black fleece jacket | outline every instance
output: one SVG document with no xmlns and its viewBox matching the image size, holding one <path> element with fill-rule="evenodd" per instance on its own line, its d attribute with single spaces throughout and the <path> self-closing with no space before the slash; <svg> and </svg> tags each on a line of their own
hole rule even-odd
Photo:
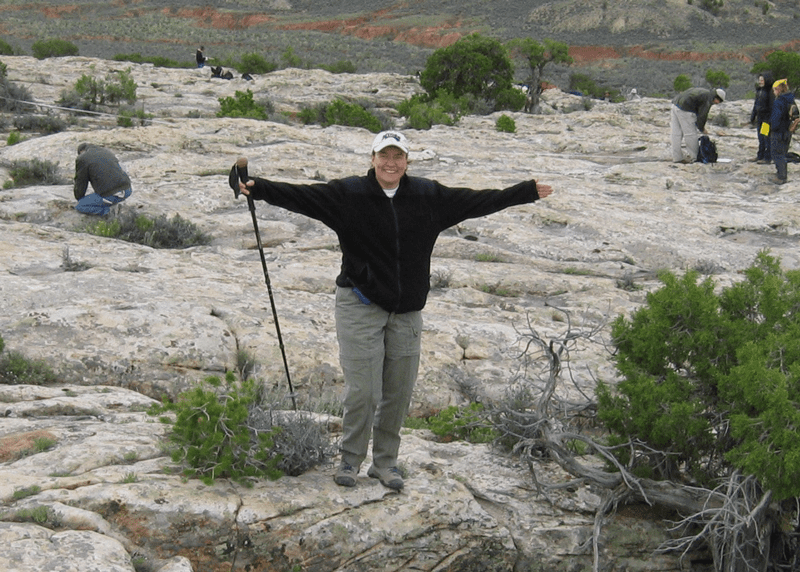
<svg viewBox="0 0 800 572">
<path fill-rule="evenodd" d="M 466 219 L 484 216 L 514 205 L 529 203 L 539 199 L 535 181 L 523 182 L 503 190 L 475 190 L 464 188 L 450 188 L 432 180 L 404 175 L 394 198 L 388 198 L 375 177 L 374 169 L 370 169 L 366 176 L 346 178 L 318 184 L 288 184 L 256 178 L 250 192 L 252 197 L 320 221 L 337 233 L 342 251 L 342 265 L 335 284 L 342 287 L 356 287 L 372 302 L 389 312 L 402 313 L 421 310 L 425 305 L 429 288 L 430 261 L 435 242 L 440 232 Z M 231 184 L 236 180 L 235 168 L 231 170 Z"/>
</svg>

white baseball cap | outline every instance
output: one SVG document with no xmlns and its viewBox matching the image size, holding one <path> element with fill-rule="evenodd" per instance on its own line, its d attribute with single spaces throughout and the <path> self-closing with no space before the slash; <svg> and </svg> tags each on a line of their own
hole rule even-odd
<svg viewBox="0 0 800 572">
<path fill-rule="evenodd" d="M 376 153 L 387 147 L 392 146 L 399 147 L 405 154 L 409 153 L 409 144 L 407 138 L 401 133 L 397 131 L 385 131 L 378 134 L 375 138 L 372 145 L 372 152 Z"/>
</svg>

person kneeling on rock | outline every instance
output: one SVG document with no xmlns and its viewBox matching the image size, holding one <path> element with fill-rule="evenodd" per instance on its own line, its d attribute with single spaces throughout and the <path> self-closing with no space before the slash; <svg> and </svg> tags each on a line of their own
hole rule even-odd
<svg viewBox="0 0 800 572">
<path fill-rule="evenodd" d="M 132 193 L 130 178 L 121 167 L 115 155 L 110 151 L 102 147 L 82 142 L 77 149 L 77 154 L 74 187 L 74 196 L 78 202 L 75 208 L 81 213 L 96 215 L 107 215 L 113 206 L 127 199 Z M 94 193 L 86 194 L 89 183 L 91 183 Z"/>
</svg>

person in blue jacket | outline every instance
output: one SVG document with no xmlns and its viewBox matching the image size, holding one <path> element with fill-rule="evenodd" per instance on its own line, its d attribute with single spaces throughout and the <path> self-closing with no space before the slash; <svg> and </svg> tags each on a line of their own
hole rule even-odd
<svg viewBox="0 0 800 572">
<path fill-rule="evenodd" d="M 377 134 L 372 144 L 371 167 L 366 175 L 312 184 L 289 184 L 255 177 L 244 184 L 237 182 L 236 166 L 230 171 L 229 184 L 244 194 L 320 221 L 336 232 L 342 252 L 341 268 L 336 278 L 335 317 L 340 361 L 345 380 L 344 413 L 340 463 L 333 480 L 343 487 L 355 486 L 361 463 L 365 460 L 372 435 L 372 464 L 366 474 L 391 489 L 400 490 L 405 485 L 397 464 L 401 429 L 410 404 L 420 359 L 423 308 L 430 288 L 430 264 L 434 244 L 442 231 L 467 219 L 488 215 L 512 206 L 527 204 L 551 195 L 553 188 L 530 179 L 504 189 L 477 190 L 445 186 L 437 181 L 407 175 L 409 143 L 403 132 L 388 131 Z"/>
<path fill-rule="evenodd" d="M 751 124 L 756 128 L 759 145 L 755 161 L 761 164 L 767 164 L 771 162 L 770 144 L 770 140 L 768 132 L 773 102 L 775 97 L 772 89 L 774 80 L 771 71 L 766 71 L 758 76 L 755 99 L 750 119 Z"/>
<path fill-rule="evenodd" d="M 786 157 L 791 141 L 792 135 L 789 131 L 789 109 L 795 102 L 794 94 L 790 92 L 787 80 L 781 79 L 773 83 L 773 91 L 775 96 L 770 121 L 770 138 L 771 156 L 776 168 L 776 175 L 770 180 L 776 184 L 784 184 L 787 180 L 787 161 Z"/>
</svg>

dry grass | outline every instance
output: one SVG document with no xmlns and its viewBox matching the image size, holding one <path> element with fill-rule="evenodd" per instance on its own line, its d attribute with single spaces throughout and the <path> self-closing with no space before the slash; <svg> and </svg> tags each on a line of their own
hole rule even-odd
<svg viewBox="0 0 800 572">
<path fill-rule="evenodd" d="M 34 431 L 10 435 L 0 438 L 0 463 L 16 460 L 36 451 L 36 442 L 40 439 L 45 439 L 53 441 L 57 440 L 56 436 L 48 431 L 41 430 Z"/>
</svg>

